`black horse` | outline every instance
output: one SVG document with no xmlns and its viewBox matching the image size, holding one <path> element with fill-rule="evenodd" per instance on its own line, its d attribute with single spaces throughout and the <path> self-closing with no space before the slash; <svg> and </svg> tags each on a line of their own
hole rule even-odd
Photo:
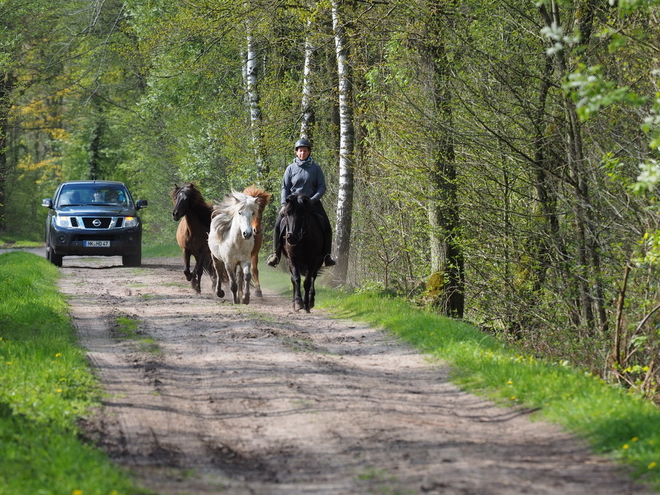
<svg viewBox="0 0 660 495">
<path fill-rule="evenodd" d="M 294 312 L 303 309 L 308 312 L 314 307 L 315 289 L 315 280 L 324 261 L 324 236 L 319 217 L 315 212 L 310 197 L 299 195 L 292 195 L 287 198 L 283 209 L 282 218 L 283 254 L 287 257 L 293 288 L 293 304 Z M 304 275 L 304 299 L 301 293 L 301 279 Z"/>
<path fill-rule="evenodd" d="M 205 201 L 199 189 L 192 183 L 187 183 L 180 187 L 175 184 L 171 194 L 174 205 L 172 216 L 175 221 L 180 221 L 177 229 L 176 238 L 180 247 L 183 251 L 184 269 L 184 274 L 197 294 L 201 292 L 201 277 L 204 270 L 212 279 L 214 288 L 216 284 L 215 272 L 212 267 L 209 247 L 207 242 L 210 228 L 213 206 Z M 196 259 L 195 267 L 190 272 L 190 259 L 192 255 Z"/>
</svg>

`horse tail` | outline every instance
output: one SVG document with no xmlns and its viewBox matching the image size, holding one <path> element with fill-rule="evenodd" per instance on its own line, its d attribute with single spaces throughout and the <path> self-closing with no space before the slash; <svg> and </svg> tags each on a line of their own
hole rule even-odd
<svg viewBox="0 0 660 495">
<path fill-rule="evenodd" d="M 212 255 L 208 254 L 205 259 L 205 261 L 203 267 L 204 272 L 211 277 L 213 275 L 214 271 L 212 257 Z"/>
<path fill-rule="evenodd" d="M 208 276 L 212 278 L 215 273 L 215 269 L 213 265 L 213 257 L 210 253 L 206 258 L 203 268 L 204 271 Z M 221 282 L 226 284 L 229 280 L 227 275 L 226 270 L 222 270 L 220 274 L 218 274 Z"/>
</svg>

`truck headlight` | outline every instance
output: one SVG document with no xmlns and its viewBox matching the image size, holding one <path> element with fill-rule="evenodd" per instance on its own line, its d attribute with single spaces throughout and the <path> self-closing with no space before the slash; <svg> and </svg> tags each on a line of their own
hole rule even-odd
<svg viewBox="0 0 660 495">
<path fill-rule="evenodd" d="M 138 218 L 136 217 L 131 216 L 127 216 L 126 218 L 125 216 L 123 227 L 128 228 L 137 227 L 139 223 Z"/>
<path fill-rule="evenodd" d="M 57 215 L 59 216 L 55 216 L 54 220 L 55 224 L 59 227 L 66 228 L 70 228 L 72 227 L 71 222 L 71 217 L 67 216 L 63 216 Z"/>
</svg>

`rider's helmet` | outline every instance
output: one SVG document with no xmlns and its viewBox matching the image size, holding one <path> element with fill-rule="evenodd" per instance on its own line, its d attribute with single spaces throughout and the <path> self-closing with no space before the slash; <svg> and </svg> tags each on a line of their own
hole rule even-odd
<svg viewBox="0 0 660 495">
<path fill-rule="evenodd" d="M 310 142 L 305 139 L 301 139 L 297 141 L 294 146 L 294 150 L 296 150 L 300 147 L 307 147 L 311 151 L 312 146 Z"/>
</svg>

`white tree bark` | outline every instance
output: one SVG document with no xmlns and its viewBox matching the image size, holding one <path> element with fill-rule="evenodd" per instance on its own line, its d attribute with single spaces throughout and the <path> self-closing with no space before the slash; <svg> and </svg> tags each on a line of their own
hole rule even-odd
<svg viewBox="0 0 660 495">
<path fill-rule="evenodd" d="M 257 53 L 249 19 L 246 22 L 247 46 L 247 50 L 245 62 L 245 72 L 247 97 L 250 113 L 250 119 L 252 134 L 253 149 L 254 151 L 258 182 L 262 183 L 268 175 L 268 171 L 263 149 L 262 120 L 262 115 L 260 105 L 260 99 L 257 86 L 258 78 L 258 66 Z"/>
<path fill-rule="evenodd" d="M 315 48 L 308 34 L 305 44 L 305 59 L 303 73 L 303 81 L 301 105 L 302 109 L 301 138 L 308 139 L 311 143 L 313 136 L 313 126 L 315 122 L 315 114 L 312 99 L 313 94 L 312 75 L 312 66 Z M 308 33 L 312 25 L 311 19 L 307 21 Z"/>
<path fill-rule="evenodd" d="M 332 12 L 338 75 L 338 87 L 340 126 L 339 179 L 336 226 L 335 230 L 334 251 L 337 258 L 337 265 L 334 272 L 335 280 L 342 284 L 346 282 L 348 270 L 354 191 L 354 136 L 352 94 L 352 75 L 348 61 L 346 45 L 346 35 L 340 8 L 340 0 L 332 0 Z"/>
</svg>

